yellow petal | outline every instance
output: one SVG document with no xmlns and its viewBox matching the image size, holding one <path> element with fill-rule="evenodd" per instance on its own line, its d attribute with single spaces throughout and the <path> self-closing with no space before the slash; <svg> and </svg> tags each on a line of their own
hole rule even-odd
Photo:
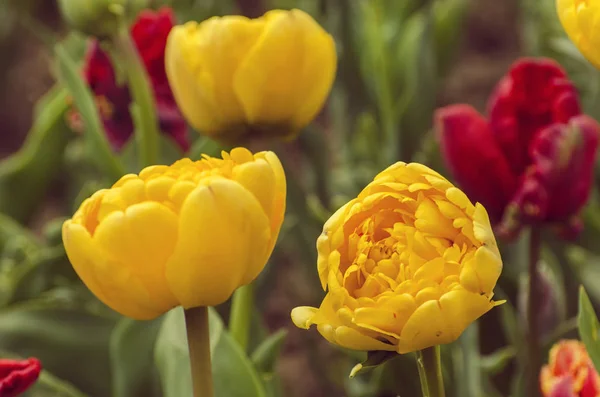
<svg viewBox="0 0 600 397">
<path fill-rule="evenodd" d="M 443 295 L 439 300 L 439 304 L 446 323 L 449 324 L 449 330 L 454 339 L 458 338 L 466 328 L 470 324 L 491 309 L 495 305 L 485 296 L 471 293 L 463 289 L 456 289 Z"/>
<path fill-rule="evenodd" d="M 299 10 L 285 11 L 275 10 L 268 13 L 263 17 L 266 22 L 264 31 L 252 49 L 241 64 L 234 77 L 234 89 L 244 109 L 250 124 L 288 124 L 293 128 L 298 129 L 306 125 L 321 108 L 333 82 L 336 65 L 335 45 L 332 38 L 307 14 Z"/>
<path fill-rule="evenodd" d="M 165 265 L 172 253 L 178 237 L 177 230 L 178 219 L 176 214 L 166 207 L 156 202 L 143 202 L 129 207 L 123 212 L 114 212 L 100 223 L 93 237 L 94 243 L 111 258 L 122 263 L 145 287 L 151 294 L 150 299 L 156 307 L 165 312 L 179 304 L 165 281 Z"/>
<path fill-rule="evenodd" d="M 304 329 L 308 329 L 314 324 L 313 319 L 318 310 L 317 308 L 305 306 L 297 307 L 293 309 L 291 313 L 291 317 L 293 322 L 296 327 Z"/>
<path fill-rule="evenodd" d="M 236 288 L 252 281 L 262 270 L 268 259 L 271 235 L 269 220 L 255 196 L 237 182 L 219 177 L 212 177 L 202 181 L 201 185 L 189 194 L 182 206 L 179 217 L 178 239 L 175 250 L 166 267 L 166 276 L 172 291 L 184 307 L 205 306 L 213 306 L 221 303 L 228 299 Z"/>
<path fill-rule="evenodd" d="M 170 85 L 178 106 L 188 121 L 194 128 L 207 134 L 212 135 L 219 130 L 224 122 L 219 116 L 218 107 L 214 97 L 214 80 L 208 72 L 185 57 L 198 51 L 193 43 L 193 36 L 196 29 L 196 22 L 189 22 L 185 25 L 176 26 L 170 31 L 165 51 L 165 67 Z"/>
<path fill-rule="evenodd" d="M 128 268 L 124 264 L 110 259 L 95 243 L 89 233 L 83 226 L 68 220 L 63 225 L 62 234 L 66 252 L 75 271 L 84 283 L 96 297 L 112 309 L 126 316 L 140 320 L 152 319 L 164 313 L 162 308 L 155 307 L 150 298 L 150 294 L 137 278 L 133 277 Z"/>
<path fill-rule="evenodd" d="M 401 336 L 401 340 L 398 346 L 398 353 L 403 354 L 419 350 L 436 345 L 448 343 L 456 339 L 451 324 L 447 322 L 441 310 L 441 306 L 437 300 L 430 300 L 418 307 L 408 320 L 403 329 Z"/>
</svg>

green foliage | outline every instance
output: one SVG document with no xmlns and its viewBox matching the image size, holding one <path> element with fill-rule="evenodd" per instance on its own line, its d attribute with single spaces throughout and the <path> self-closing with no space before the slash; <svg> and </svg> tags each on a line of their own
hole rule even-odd
<svg viewBox="0 0 600 397">
<path fill-rule="evenodd" d="M 249 359 L 227 332 L 219 316 L 214 310 L 209 310 L 210 344 L 213 363 L 213 374 L 216 397 L 266 397 L 266 393 L 257 370 Z M 155 349 L 155 362 L 158 369 L 165 397 L 176 397 L 192 395 L 191 375 L 184 317 L 182 309 L 174 309 L 166 315 L 157 339 Z"/>
<path fill-rule="evenodd" d="M 581 286 L 579 296 L 579 311 L 578 322 L 579 332 L 581 339 L 585 345 L 588 353 L 595 367 L 596 368 L 600 368 L 600 333 L 600 324 L 590 300 L 584 288 Z"/>
</svg>

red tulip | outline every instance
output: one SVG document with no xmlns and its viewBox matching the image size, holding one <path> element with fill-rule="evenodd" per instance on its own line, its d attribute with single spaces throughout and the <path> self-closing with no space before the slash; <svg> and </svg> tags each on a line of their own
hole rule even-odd
<svg viewBox="0 0 600 397">
<path fill-rule="evenodd" d="M 523 224 L 547 224 L 558 225 L 563 236 L 574 237 L 582 227 L 578 215 L 589 198 L 600 129 L 598 123 L 581 113 L 577 92 L 560 66 L 551 60 L 526 58 L 518 61 L 510 68 L 509 72 L 498 84 L 489 102 L 487 120 L 468 105 L 455 105 L 440 109 L 436 113 L 435 120 L 445 161 L 457 182 L 474 201 L 479 201 L 487 208 L 494 223 L 507 235 L 515 235 Z"/>
<path fill-rule="evenodd" d="M 546 397 L 598 397 L 600 394 L 600 378 L 590 359 L 583 343 L 576 340 L 562 340 L 553 346 L 550 352 L 549 363 L 543 367 L 540 373 L 540 384 L 542 393 Z"/>
<path fill-rule="evenodd" d="M 22 360 L 0 359 L 0 396 L 5 397 L 12 397 L 20 395 L 35 383 L 41 371 L 41 364 L 39 360 L 35 358 L 30 358 L 26 360 Z"/>
<path fill-rule="evenodd" d="M 190 148 L 186 137 L 187 131 L 186 123 L 177 106 L 167 79 L 164 62 L 165 48 L 168 35 L 174 24 L 174 18 L 172 10 L 167 7 L 155 12 L 147 10 L 140 13 L 131 30 L 132 37 L 147 71 L 153 90 L 157 107 L 157 113 L 161 131 L 171 137 L 185 152 Z M 117 77 L 111 60 L 98 41 L 94 40 L 90 42 L 86 56 L 84 68 L 84 76 L 90 88 L 96 97 L 99 110 L 109 140 L 116 150 L 121 149 L 134 133 L 134 124 L 129 109 L 131 102 L 131 97 L 128 87 L 117 82 Z M 71 120 L 73 126 L 77 128 L 78 117 L 76 113 Z"/>
</svg>

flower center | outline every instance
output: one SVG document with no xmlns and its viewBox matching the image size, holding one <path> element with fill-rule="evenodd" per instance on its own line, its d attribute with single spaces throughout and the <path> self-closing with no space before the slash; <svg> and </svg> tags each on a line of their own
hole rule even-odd
<svg viewBox="0 0 600 397">
<path fill-rule="evenodd" d="M 442 215 L 435 199 L 420 197 L 407 208 L 399 207 L 376 212 L 360 222 L 348 242 L 348 266 L 345 270 L 341 265 L 344 286 L 352 296 L 358 299 L 362 298 L 377 299 L 383 296 L 407 293 L 414 297 L 417 304 L 433 299 L 438 299 L 444 294 L 460 284 L 460 273 L 464 263 L 473 258 L 477 248 L 471 239 L 453 224 L 464 226 L 465 222 L 457 223 Z"/>
</svg>

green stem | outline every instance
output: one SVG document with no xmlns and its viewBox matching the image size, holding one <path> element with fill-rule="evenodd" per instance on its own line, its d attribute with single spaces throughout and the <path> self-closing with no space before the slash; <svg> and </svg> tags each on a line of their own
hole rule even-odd
<svg viewBox="0 0 600 397">
<path fill-rule="evenodd" d="M 132 40 L 127 24 L 123 23 L 114 42 L 117 54 L 125 70 L 129 87 L 131 91 L 133 102 L 131 106 L 131 112 L 135 126 L 135 138 L 139 154 L 140 168 L 157 164 L 159 157 L 159 128 L 154 95 L 146 69 Z"/>
<path fill-rule="evenodd" d="M 240 287 L 236 290 L 233 296 L 230 318 L 230 333 L 244 351 L 247 351 L 249 339 L 252 314 L 254 307 L 254 288 L 253 284 Z"/>
<path fill-rule="evenodd" d="M 482 395 L 481 376 L 481 365 L 479 351 L 479 330 L 478 323 L 474 322 L 464 330 L 458 341 L 462 353 L 460 365 L 462 378 L 456 384 L 459 389 L 458 396 L 473 397 L 478 397 Z"/>
<path fill-rule="evenodd" d="M 210 348 L 208 307 L 201 306 L 184 310 L 186 324 L 189 353 L 191 367 L 193 388 L 193 397 L 214 397 Z"/>
<path fill-rule="evenodd" d="M 529 391 L 528 396 L 534 397 L 539 396 L 539 384 L 538 377 L 540 366 L 540 341 L 538 325 L 538 316 L 540 305 L 540 289 L 538 273 L 537 269 L 540 256 L 541 244 L 541 229 L 533 227 L 530 233 L 528 270 L 529 276 L 528 301 L 527 314 L 528 328 L 527 337 L 529 364 L 528 385 Z"/>
<path fill-rule="evenodd" d="M 432 347 L 421 350 L 417 352 L 417 365 L 422 388 L 423 397 L 445 397 L 445 393 L 442 372 L 440 350 L 439 344 Z"/>
</svg>

